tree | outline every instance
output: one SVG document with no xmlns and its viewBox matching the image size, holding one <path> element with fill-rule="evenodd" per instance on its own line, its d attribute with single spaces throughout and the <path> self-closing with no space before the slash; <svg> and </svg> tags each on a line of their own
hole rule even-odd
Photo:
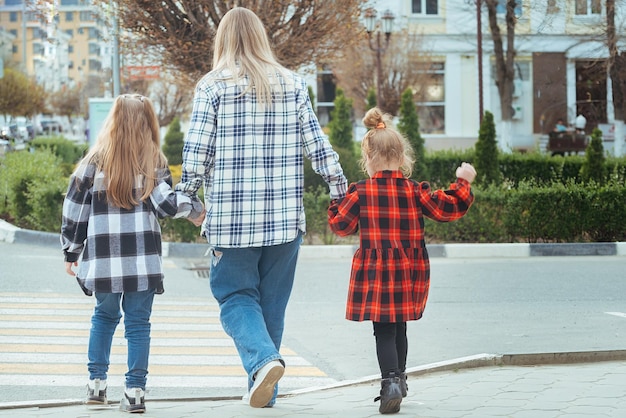
<svg viewBox="0 0 626 418">
<path fill-rule="evenodd" d="M 497 10 L 498 3 L 502 0 L 478 0 L 480 8 L 480 2 L 483 1 L 488 11 L 488 18 L 491 35 L 494 48 L 495 64 L 495 77 L 499 95 L 501 112 L 501 121 L 507 123 L 501 133 L 501 148 L 506 151 L 510 151 L 510 125 L 514 112 L 512 105 L 513 101 L 515 70 L 515 26 L 516 22 L 515 9 L 519 0 L 506 0 L 505 24 L 506 36 L 506 51 L 503 45 L 503 38 L 500 27 L 498 23 Z"/>
<path fill-rule="evenodd" d="M 602 140 L 602 132 L 599 128 L 595 128 L 591 135 L 591 140 L 585 151 L 585 160 L 581 167 L 581 176 L 582 180 L 587 182 L 594 181 L 601 184 L 605 182 L 606 179 L 607 169 L 605 165 L 605 158 Z"/>
<path fill-rule="evenodd" d="M 50 94 L 49 98 L 50 102 L 49 109 L 55 114 L 70 117 L 77 114 L 80 114 L 82 110 L 81 106 L 83 98 L 82 97 L 82 88 L 78 86 L 73 88 L 65 88 Z"/>
<path fill-rule="evenodd" d="M 364 114 L 374 103 L 386 113 L 396 115 L 400 106 L 400 97 L 407 88 L 413 88 L 415 101 L 422 101 L 426 94 L 426 90 L 431 84 L 431 76 L 429 72 L 432 62 L 429 52 L 424 49 L 422 36 L 408 31 L 399 31 L 393 33 L 388 47 L 382 58 L 383 83 L 381 87 L 383 100 L 378 96 L 375 88 L 376 72 L 375 56 L 369 49 L 367 38 L 361 37 L 357 43 L 349 44 L 343 48 L 340 58 L 333 62 L 332 67 L 338 86 L 345 90 L 346 95 L 355 101 L 355 109 L 358 114 Z"/>
<path fill-rule="evenodd" d="M 246 7 L 256 13 L 265 25 L 278 60 L 288 68 L 296 69 L 304 65 L 329 60 L 336 52 L 352 42 L 363 29 L 359 22 L 362 8 L 366 0 L 275 0 L 271 2 L 262 0 L 228 0 L 224 1 L 210 0 L 180 1 L 118 0 L 118 14 L 120 27 L 129 32 L 132 37 L 126 44 L 133 45 L 140 50 L 158 50 L 166 67 L 174 68 L 196 79 L 211 69 L 213 42 L 218 25 L 226 12 L 236 6 Z M 106 10 L 109 6 L 110 0 L 96 0 Z"/>
<path fill-rule="evenodd" d="M 355 181 L 361 177 L 361 171 L 358 165 L 354 149 L 352 114 L 352 105 L 353 101 L 345 96 L 343 90 L 339 88 L 336 91 L 333 110 L 331 112 L 331 120 L 328 125 L 329 131 L 329 140 L 335 150 L 339 155 L 341 164 L 345 175 L 349 182 Z"/>
<path fill-rule="evenodd" d="M 193 85 L 189 83 L 188 79 L 184 77 L 177 77 L 169 71 L 163 73 L 162 77 L 159 81 L 152 84 L 149 90 L 149 94 L 155 106 L 160 126 L 168 126 L 175 118 L 179 119 L 188 114 L 192 102 L 193 90 Z"/>
<path fill-rule="evenodd" d="M 618 38 L 615 17 L 616 19 L 615 0 L 606 0 L 606 15 L 607 23 L 606 28 L 607 40 L 607 44 L 609 55 L 607 62 L 608 72 L 611 82 L 611 90 L 614 112 L 615 129 L 614 133 L 615 139 L 615 153 L 619 155 L 623 152 L 622 147 L 624 132 L 624 121 L 626 121 L 626 52 L 618 50 Z"/>
<path fill-rule="evenodd" d="M 39 112 L 43 109 L 43 104 L 45 96 L 43 89 L 21 72 L 11 68 L 4 68 L 4 75 L 0 80 L 0 114 L 4 114 L 14 116 L 20 116 L 24 115 L 29 116 Z"/>
<path fill-rule="evenodd" d="M 475 163 L 477 174 L 477 182 L 486 185 L 500 182 L 500 173 L 498 163 L 498 155 L 499 151 L 497 146 L 495 125 L 492 112 L 485 111 L 479 132 L 479 136 L 475 146 Z"/>
<path fill-rule="evenodd" d="M 184 134 L 181 130 L 180 120 L 176 116 L 169 126 L 164 138 L 163 151 L 170 165 L 177 165 L 182 164 L 182 154 L 184 143 Z"/>
<path fill-rule="evenodd" d="M 374 87 L 372 87 L 368 89 L 368 90 L 366 98 L 366 111 L 376 106 L 376 91 Z"/>
<path fill-rule="evenodd" d="M 428 178 L 427 167 L 425 163 L 425 157 L 424 140 L 420 134 L 420 128 L 418 115 L 414 101 L 412 89 L 408 88 L 402 93 L 400 108 L 400 119 L 398 125 L 398 129 L 408 140 L 415 154 L 415 161 L 411 178 L 418 180 L 422 180 Z"/>
</svg>

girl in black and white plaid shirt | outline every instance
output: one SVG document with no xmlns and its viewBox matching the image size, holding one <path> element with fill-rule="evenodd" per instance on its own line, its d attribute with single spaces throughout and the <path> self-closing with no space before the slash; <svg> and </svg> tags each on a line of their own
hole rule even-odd
<svg viewBox="0 0 626 418">
<path fill-rule="evenodd" d="M 143 412 L 150 339 L 150 318 L 154 294 L 163 293 L 163 276 L 161 258 L 161 234 L 158 218 L 171 217 L 187 217 L 197 225 L 204 216 L 204 208 L 199 200 L 171 190 L 172 180 L 165 157 L 160 148 L 159 123 L 152 104 L 148 98 L 138 95 L 123 95 L 116 98 L 94 146 L 78 165 L 71 177 L 64 202 L 61 239 L 67 274 L 74 276 L 87 296 L 95 293 L 96 305 L 92 318 L 88 352 L 89 381 L 87 404 L 106 404 L 106 382 L 113 335 L 124 310 L 125 336 L 128 341 L 128 371 L 126 375 L 126 390 L 122 405 L 128 412 Z"/>
</svg>

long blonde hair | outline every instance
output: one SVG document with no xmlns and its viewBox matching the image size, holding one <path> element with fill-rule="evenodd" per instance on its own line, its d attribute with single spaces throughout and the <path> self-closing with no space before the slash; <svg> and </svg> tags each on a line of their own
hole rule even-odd
<svg viewBox="0 0 626 418">
<path fill-rule="evenodd" d="M 232 79 L 236 82 L 243 77 L 247 77 L 250 83 L 244 90 L 243 94 L 255 89 L 259 102 L 266 103 L 272 102 L 272 93 L 279 92 L 280 84 L 277 80 L 271 80 L 277 72 L 286 78 L 288 71 L 275 59 L 264 25 L 255 13 L 243 7 L 235 7 L 227 12 L 220 21 L 214 41 L 213 72 L 228 70 Z"/>
<path fill-rule="evenodd" d="M 405 137 L 392 127 L 391 122 L 391 116 L 382 112 L 379 108 L 375 107 L 368 111 L 362 120 L 364 124 L 369 130 L 365 135 L 362 141 L 361 146 L 362 157 L 360 161 L 361 167 L 366 171 L 365 164 L 367 158 L 374 167 L 385 163 L 392 162 L 398 163 L 403 174 L 407 177 L 411 177 L 414 162 L 415 162 L 413 150 L 408 141 Z"/>
<path fill-rule="evenodd" d="M 146 97 L 137 94 L 125 95 L 117 96 L 94 145 L 84 158 L 83 163 L 95 165 L 97 170 L 103 172 L 107 183 L 106 190 L 107 201 L 112 205 L 121 208 L 130 209 L 148 198 L 156 184 L 157 174 L 157 169 L 167 167 L 167 161 L 160 147 L 160 135 L 158 119 L 151 101 Z"/>
</svg>

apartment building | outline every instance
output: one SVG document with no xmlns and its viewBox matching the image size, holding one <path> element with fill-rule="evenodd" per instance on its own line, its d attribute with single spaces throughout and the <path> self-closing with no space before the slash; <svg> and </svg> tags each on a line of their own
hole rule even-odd
<svg viewBox="0 0 626 418">
<path fill-rule="evenodd" d="M 553 129 L 555 122 L 560 118 L 573 125 L 577 115 L 583 114 L 587 121 L 587 133 L 597 126 L 602 127 L 609 142 L 614 131 L 611 88 L 606 69 L 608 51 L 605 40 L 606 12 L 605 0 L 517 0 L 515 36 L 515 90 L 513 103 L 514 113 L 513 120 L 507 124 L 500 122 L 500 106 L 498 90 L 495 82 L 494 47 L 489 29 L 487 11 L 483 5 L 481 17 L 483 90 L 479 91 L 477 6 L 478 0 L 374 0 L 367 3 L 381 14 L 388 9 L 395 15 L 394 29 L 407 28 L 423 36 L 423 44 L 436 64 L 431 67 L 436 74 L 428 101 L 419 104 L 420 122 L 427 149 L 469 148 L 476 142 L 479 125 L 479 100 L 482 95 L 484 109 L 493 112 L 499 136 L 506 129 L 510 138 L 503 148 L 528 149 L 537 146 L 540 137 Z M 498 9 L 498 18 L 504 30 L 505 1 L 501 0 Z M 616 23 L 624 22 L 625 13 L 618 1 Z M 617 34 L 624 32 L 618 27 Z"/>
<path fill-rule="evenodd" d="M 10 44 L 0 45 L 2 55 L 12 61 L 27 74 L 35 76 L 39 84 L 43 85 L 47 90 L 56 91 L 66 86 L 107 83 L 111 76 L 111 50 L 105 14 L 101 9 L 94 7 L 92 0 L 50 0 L 48 9 L 42 10 L 34 0 L 0 0 L 0 34 L 9 34 L 12 40 Z"/>
</svg>

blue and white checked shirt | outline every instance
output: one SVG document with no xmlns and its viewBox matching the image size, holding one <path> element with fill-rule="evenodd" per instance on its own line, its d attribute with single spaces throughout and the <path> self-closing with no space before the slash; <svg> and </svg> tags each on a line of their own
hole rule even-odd
<svg viewBox="0 0 626 418">
<path fill-rule="evenodd" d="M 200 215 L 202 208 L 200 201 L 183 194 L 174 192 L 171 187 L 172 179 L 168 168 L 159 171 L 159 180 L 149 199 L 130 209 L 117 208 L 107 203 L 105 192 L 106 180 L 102 172 L 97 172 L 94 164 L 84 164 L 70 179 L 68 190 L 64 200 L 61 236 L 61 243 L 67 263 L 77 261 L 82 253 L 82 258 L 78 265 L 77 280 L 84 292 L 90 296 L 92 292 L 115 293 L 142 291 L 153 288 L 162 293 L 162 282 L 163 278 L 161 258 L 162 251 L 160 226 L 157 218 L 191 216 L 195 218 Z"/>
<path fill-rule="evenodd" d="M 329 185 L 331 198 L 345 197 L 347 182 L 336 153 L 323 133 L 312 108 L 305 80 L 293 72 L 287 81 L 278 73 L 277 77 L 283 86 L 284 94 L 275 94 L 273 103 L 263 105 L 258 102 L 254 93 L 241 94 L 244 88 L 227 79 L 227 75 L 210 72 L 202 78 L 196 87 L 190 124 L 185 140 L 183 152 L 182 179 L 175 189 L 194 195 L 203 184 L 205 188 L 206 219 L 203 225 L 203 232 L 210 245 L 220 247 L 255 247 L 276 245 L 294 241 L 299 231 L 306 232 L 303 199 L 304 182 L 303 157 L 310 158 L 313 168 Z"/>
</svg>

